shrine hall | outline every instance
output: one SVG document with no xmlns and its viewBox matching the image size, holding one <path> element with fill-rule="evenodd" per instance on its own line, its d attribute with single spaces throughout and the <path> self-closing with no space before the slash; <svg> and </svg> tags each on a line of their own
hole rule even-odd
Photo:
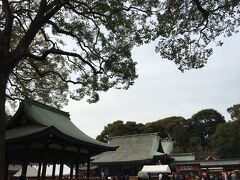
<svg viewBox="0 0 240 180">
<path fill-rule="evenodd" d="M 56 164 L 60 164 L 59 174 L 57 178 L 62 179 L 63 177 L 63 172 L 64 164 L 70 166 L 70 179 L 78 179 L 79 165 L 87 163 L 87 179 L 89 179 L 90 165 L 90 157 L 106 151 L 111 151 L 116 150 L 117 146 L 113 146 L 105 143 L 100 142 L 90 137 L 83 132 L 71 122 L 69 113 L 62 111 L 58 109 L 30 99 L 26 99 L 20 103 L 18 110 L 12 118 L 8 121 L 6 126 L 7 130 L 6 135 L 6 160 L 7 166 L 16 164 L 22 166 L 22 172 L 21 176 L 26 177 L 27 171 L 27 166 L 30 164 L 35 164 L 38 168 L 38 172 L 37 179 L 46 179 L 46 169 L 47 165 L 53 165 L 52 178 L 56 178 L 55 174 Z"/>
</svg>

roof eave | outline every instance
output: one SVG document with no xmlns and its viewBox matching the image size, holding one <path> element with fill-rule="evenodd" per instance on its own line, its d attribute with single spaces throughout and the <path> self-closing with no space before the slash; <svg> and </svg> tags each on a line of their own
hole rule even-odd
<svg viewBox="0 0 240 180">
<path fill-rule="evenodd" d="M 152 159 L 143 159 L 141 160 L 137 160 L 121 161 L 110 161 L 108 162 L 104 161 L 100 162 L 96 162 L 92 161 L 91 163 L 95 165 L 118 165 L 131 164 L 142 163 L 140 164 L 145 163 L 151 163 L 152 161 Z"/>
</svg>

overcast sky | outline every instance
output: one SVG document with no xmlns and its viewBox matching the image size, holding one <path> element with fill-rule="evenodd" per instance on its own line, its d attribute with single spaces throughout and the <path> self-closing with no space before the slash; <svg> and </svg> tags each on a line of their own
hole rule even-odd
<svg viewBox="0 0 240 180">
<path fill-rule="evenodd" d="M 100 93 L 100 101 L 94 104 L 89 104 L 85 101 L 76 101 L 70 100 L 68 106 L 63 109 L 70 113 L 70 117 L 74 124 L 80 128 L 85 133 L 93 138 L 100 134 L 106 125 L 117 120 L 130 121 L 134 121 L 138 123 L 145 123 L 154 121 L 171 116 L 182 116 L 185 118 L 189 118 L 194 114 L 202 109 L 211 108 L 215 109 L 224 116 L 226 120 L 230 119 L 226 109 L 232 105 L 240 103 L 240 47 L 239 45 L 240 39 L 239 35 L 224 40 L 225 44 L 221 47 L 216 47 L 213 54 L 210 58 L 207 65 L 201 69 L 187 71 L 183 73 L 179 71 L 174 63 L 163 59 L 154 51 L 154 43 L 133 49 L 133 59 L 138 62 L 137 66 L 137 70 L 139 77 L 133 86 L 128 90 L 118 90 L 112 89 L 105 93 Z"/>
</svg>

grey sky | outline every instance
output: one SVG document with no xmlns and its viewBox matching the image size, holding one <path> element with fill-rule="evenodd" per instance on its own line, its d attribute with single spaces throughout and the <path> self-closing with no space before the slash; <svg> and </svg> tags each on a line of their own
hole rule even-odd
<svg viewBox="0 0 240 180">
<path fill-rule="evenodd" d="M 100 102 L 93 104 L 89 104 L 85 101 L 78 102 L 71 100 L 68 106 L 63 109 L 69 112 L 73 123 L 79 127 L 84 132 L 88 135 L 94 138 L 99 135 L 106 125 L 117 120 L 141 122 L 142 123 L 150 122 L 170 116 L 182 116 L 186 118 L 190 118 L 195 113 L 202 109 L 213 108 L 225 116 L 226 120 L 230 119 L 226 109 L 234 104 L 240 103 L 240 48 L 239 43 L 240 39 L 239 35 L 224 40 L 225 44 L 221 47 L 216 47 L 214 53 L 210 58 L 207 65 L 202 69 L 186 71 L 184 74 L 180 72 L 175 64 L 169 61 L 161 59 L 159 55 L 154 52 L 154 43 L 133 49 L 133 59 L 138 62 L 137 69 L 139 77 L 133 86 L 128 90 L 116 90 L 112 89 L 105 93 L 100 93 Z"/>
</svg>

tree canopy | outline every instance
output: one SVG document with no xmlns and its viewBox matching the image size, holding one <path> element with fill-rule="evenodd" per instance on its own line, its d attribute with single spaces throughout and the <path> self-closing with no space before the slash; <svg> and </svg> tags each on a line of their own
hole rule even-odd
<svg viewBox="0 0 240 180">
<path fill-rule="evenodd" d="M 233 121 L 234 120 L 240 120 L 240 104 L 237 104 L 233 105 L 234 106 L 228 108 L 227 110 L 230 115 Z"/>
<path fill-rule="evenodd" d="M 203 148 L 207 148 L 210 141 L 212 135 L 214 134 L 217 127 L 220 123 L 225 123 L 225 119 L 220 113 L 213 109 L 205 109 L 198 112 L 191 117 L 191 124 L 190 126 L 193 133 L 197 137 L 200 139 L 200 143 Z"/>
<path fill-rule="evenodd" d="M 122 120 L 118 120 L 108 124 L 97 138 L 98 140 L 106 142 L 110 138 L 114 136 L 121 136 L 134 134 L 149 133 L 158 133 L 162 139 L 166 138 L 171 139 L 174 143 L 174 153 L 187 152 L 193 152 L 216 151 L 220 152 L 220 149 L 224 148 L 222 142 L 228 142 L 224 139 L 232 135 L 228 135 L 223 139 L 220 137 L 225 135 L 220 133 L 220 129 L 228 126 L 225 122 L 224 117 L 220 113 L 213 109 L 204 109 L 192 115 L 192 118 L 186 119 L 180 116 L 172 116 L 155 121 L 151 122 L 147 122 L 146 124 L 138 123 L 131 121 L 127 121 L 125 124 Z M 231 136 L 234 142 L 237 140 L 238 136 Z M 235 130 L 231 131 L 234 133 L 239 131 L 238 125 Z M 234 155 L 233 153 L 229 153 L 229 156 Z M 231 128 L 227 128 L 228 130 L 223 132 L 227 132 Z M 232 151 L 235 153 L 235 150 Z"/>
<path fill-rule="evenodd" d="M 216 130 L 211 139 L 211 146 L 215 148 L 218 152 L 221 158 L 236 158 L 240 157 L 240 146 L 239 142 L 240 136 L 240 120 L 239 116 L 240 106 L 238 103 L 227 109 L 233 121 L 229 121 L 223 124 L 219 124 L 219 125 Z"/>
<path fill-rule="evenodd" d="M 75 84 L 79 85 L 70 93 L 73 99 L 79 100 L 88 95 L 88 102 L 94 102 L 98 100 L 98 91 L 105 91 L 113 87 L 126 89 L 133 84 L 136 77 L 135 63 L 131 58 L 131 49 L 135 46 L 155 40 L 159 41 L 156 51 L 163 57 L 175 62 L 181 70 L 203 67 L 213 50 L 208 46 L 211 41 L 221 45 L 218 38 L 220 35 L 229 36 L 236 32 L 239 22 L 238 0 L 220 1 L 210 1 L 188 0 L 184 1 L 170 0 L 163 1 L 153 0 L 142 1 L 138 0 L 108 1 L 96 1 L 46 0 L 31 1 L 21 0 L 17 1 L 5 0 L 0 2 L 0 7 L 2 11 L 0 15 L 0 43 L 1 67 L 5 69 L 8 83 L 6 94 L 9 99 L 21 99 L 27 96 L 56 105 L 66 104 L 69 84 Z"/>
<path fill-rule="evenodd" d="M 187 120 L 182 117 L 173 116 L 171 117 L 170 117 L 159 120 L 153 122 L 145 123 L 147 124 L 137 123 L 132 121 L 128 121 L 125 123 L 121 120 L 113 121 L 115 122 L 111 123 L 104 127 L 104 129 L 101 133 L 97 138 L 98 140 L 106 142 L 107 140 L 106 136 L 107 137 L 119 136 L 136 134 L 149 133 L 153 133 L 158 132 L 161 138 L 165 138 L 170 137 L 176 142 L 176 148 L 178 152 L 182 152 L 187 149 L 186 143 L 187 144 L 188 143 L 188 139 L 189 135 L 187 131 L 187 126 L 186 128 Z"/>
<path fill-rule="evenodd" d="M 110 137 L 108 138 L 115 136 L 129 135 L 134 134 L 139 134 L 143 132 L 143 129 L 144 125 L 140 123 L 138 125 L 137 123 L 132 121 L 127 121 L 125 124 L 122 120 L 118 120 L 111 123 L 104 127 L 104 129 L 101 133 L 96 139 L 105 142 L 106 142 L 109 140 L 106 138 Z"/>
<path fill-rule="evenodd" d="M 218 152 L 221 158 L 239 158 L 240 156 L 240 146 L 239 142 L 240 136 L 239 130 L 240 132 L 240 120 L 236 120 L 236 121 L 229 122 L 222 124 L 220 124 L 216 130 L 216 131 L 213 136 L 211 142 L 212 147 L 214 147 Z"/>
</svg>

